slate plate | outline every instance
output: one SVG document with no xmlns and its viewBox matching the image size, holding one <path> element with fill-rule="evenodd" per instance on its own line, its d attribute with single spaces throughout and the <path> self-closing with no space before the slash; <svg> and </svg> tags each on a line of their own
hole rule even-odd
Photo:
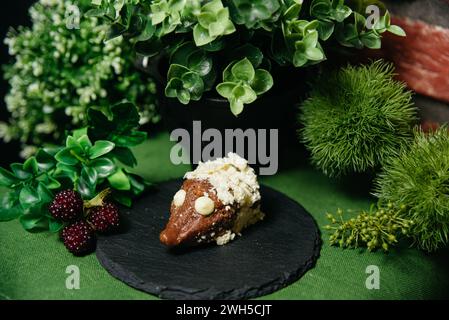
<svg viewBox="0 0 449 320">
<path fill-rule="evenodd" d="M 181 185 L 181 180 L 175 180 L 159 184 L 158 191 L 148 195 L 136 202 L 132 209 L 122 210 L 123 229 L 120 233 L 99 238 L 96 253 L 100 262 L 113 276 L 135 288 L 168 299 L 245 299 L 269 294 L 297 280 L 312 267 L 319 255 L 321 242 L 318 229 L 312 217 L 298 203 L 272 188 L 261 186 L 262 208 L 267 217 L 261 222 L 243 231 L 243 235 L 225 246 L 210 245 L 182 250 L 169 250 L 159 242 L 159 233 L 164 227 L 169 215 L 168 211 L 173 195 Z"/>
</svg>

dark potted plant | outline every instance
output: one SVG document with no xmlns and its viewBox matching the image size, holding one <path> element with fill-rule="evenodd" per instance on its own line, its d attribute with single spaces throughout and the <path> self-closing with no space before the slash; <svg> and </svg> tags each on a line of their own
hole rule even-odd
<svg viewBox="0 0 449 320">
<path fill-rule="evenodd" d="M 101 17 L 110 23 L 109 38 L 122 36 L 133 42 L 137 54 L 159 80 L 159 90 L 168 98 L 162 100 L 162 114 L 169 126 L 191 128 L 193 120 L 201 120 L 204 128 L 284 128 L 288 131 L 295 127 L 294 107 L 304 92 L 304 85 L 316 69 L 306 68 L 327 60 L 326 55 L 334 47 L 357 48 L 380 48 L 381 34 L 387 31 L 400 35 L 404 34 L 401 28 L 390 24 L 390 17 L 379 1 L 311 0 L 156 0 L 93 0 L 95 7 L 85 14 Z M 377 5 L 379 14 L 367 11 L 367 5 Z"/>
</svg>

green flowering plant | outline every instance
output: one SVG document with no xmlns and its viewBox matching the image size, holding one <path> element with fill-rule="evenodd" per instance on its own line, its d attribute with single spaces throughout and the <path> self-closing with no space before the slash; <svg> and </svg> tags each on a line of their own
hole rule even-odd
<svg viewBox="0 0 449 320">
<path fill-rule="evenodd" d="M 131 206 L 133 198 L 141 194 L 149 184 L 140 177 L 130 172 L 130 168 L 134 167 L 137 162 L 130 148 L 143 142 L 146 138 L 146 133 L 138 130 L 140 117 L 137 109 L 132 103 L 124 102 L 112 106 L 107 112 L 89 109 L 88 126 L 76 130 L 66 137 L 66 141 L 64 145 L 38 149 L 35 155 L 30 157 L 24 163 L 12 163 L 9 168 L 0 168 L 0 186 L 8 188 L 6 192 L 2 192 L 0 212 L 0 222 L 19 218 L 24 229 L 37 231 L 48 230 L 54 232 L 58 231 L 63 227 L 63 223 L 52 217 L 48 211 L 49 205 L 59 190 L 72 189 L 78 192 L 86 202 L 93 199 L 107 190 L 112 192 L 112 198 L 119 203 L 126 206 Z"/>
<path fill-rule="evenodd" d="M 329 239 L 331 245 L 337 245 L 343 248 L 355 248 L 365 246 L 370 250 L 382 249 L 386 251 L 397 244 L 399 237 L 406 237 L 412 240 L 412 244 L 425 251 L 432 252 L 447 246 L 449 242 L 449 132 L 447 126 L 443 126 L 434 131 L 424 132 L 420 129 L 414 129 L 414 139 L 407 148 L 402 149 L 398 155 L 389 159 L 376 179 L 374 194 L 379 199 L 377 206 L 372 206 L 371 211 L 363 211 L 357 214 L 349 212 L 345 216 L 340 208 L 336 215 L 330 214 L 326 215 L 331 223 L 324 228 L 331 232 Z"/>
<path fill-rule="evenodd" d="M 342 248 L 357 248 L 365 246 L 370 251 L 381 249 L 385 252 L 389 251 L 391 247 L 395 246 L 398 242 L 400 237 L 405 237 L 409 235 L 414 222 L 403 217 L 405 206 L 401 206 L 398 208 L 394 207 L 392 203 L 388 203 L 386 207 L 372 206 L 369 211 L 364 211 L 354 216 L 354 212 L 348 211 L 346 216 L 340 208 L 335 215 L 328 213 L 327 217 L 330 223 L 324 227 L 333 233 L 329 237 L 329 241 L 331 245 L 337 245 Z"/>
<path fill-rule="evenodd" d="M 254 102 L 258 96 L 271 89 L 274 82 L 270 71 L 278 66 L 305 67 L 325 61 L 327 47 L 337 45 L 356 48 L 380 48 L 382 34 L 387 31 L 401 36 L 405 35 L 401 28 L 391 25 L 389 13 L 383 6 L 379 7 L 380 17 L 370 25 L 370 15 L 365 12 L 369 4 L 381 5 L 378 1 L 352 0 L 142 0 L 92 0 L 93 6 L 85 15 L 101 17 L 109 27 L 108 40 L 121 36 L 132 42 L 137 53 L 148 58 L 163 55 L 168 56 L 169 64 L 165 93 L 167 97 L 176 98 L 183 104 L 202 99 L 204 93 L 215 89 L 217 93 L 228 100 L 233 114 L 238 115 L 243 111 L 244 105 Z M 236 72 L 242 77 L 235 77 Z M 248 61 L 252 64 L 250 69 Z"/>
<path fill-rule="evenodd" d="M 67 19 L 72 5 L 76 5 L 81 14 L 90 8 L 90 0 L 68 1 L 40 0 L 29 9 L 32 22 L 31 28 L 21 27 L 8 33 L 5 42 L 9 47 L 9 52 L 13 59 L 12 63 L 5 67 L 5 79 L 9 81 L 10 89 L 6 97 L 6 103 L 10 116 L 8 123 L 0 123 L 0 136 L 4 141 L 19 140 L 24 145 L 36 146 L 46 143 L 59 143 L 64 139 L 65 131 L 86 125 L 87 119 L 87 108 L 91 106 L 105 107 L 124 99 L 138 104 L 142 124 L 158 122 L 159 118 L 155 108 L 155 84 L 153 80 L 137 70 L 134 66 L 134 54 L 128 42 L 120 36 L 104 45 L 103 40 L 108 31 L 108 26 L 100 24 L 97 18 L 79 17 L 79 25 L 70 26 Z"/>
</svg>

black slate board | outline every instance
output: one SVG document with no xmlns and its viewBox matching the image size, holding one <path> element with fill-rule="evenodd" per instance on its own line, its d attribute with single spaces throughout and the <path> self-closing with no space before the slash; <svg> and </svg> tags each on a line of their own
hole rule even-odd
<svg viewBox="0 0 449 320">
<path fill-rule="evenodd" d="M 272 188 L 261 186 L 262 209 L 267 215 L 263 221 L 244 230 L 242 236 L 224 246 L 211 245 L 181 250 L 169 250 L 159 242 L 159 233 L 164 227 L 169 215 L 168 211 L 173 195 L 181 186 L 182 180 L 173 180 L 159 185 L 157 191 L 148 195 L 136 202 L 132 209 L 122 210 L 123 229 L 120 233 L 99 238 L 96 253 L 100 262 L 113 276 L 135 288 L 168 299 L 241 299 L 252 298 L 273 292 L 297 280 L 308 270 L 312 268 L 319 255 L 321 242 L 318 229 L 312 217 L 298 203 Z"/>
</svg>

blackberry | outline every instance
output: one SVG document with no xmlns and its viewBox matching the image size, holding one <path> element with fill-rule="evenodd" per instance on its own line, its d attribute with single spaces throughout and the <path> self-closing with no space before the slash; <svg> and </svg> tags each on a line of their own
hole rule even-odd
<svg viewBox="0 0 449 320">
<path fill-rule="evenodd" d="M 79 221 L 75 222 L 70 225 L 65 227 L 62 231 L 61 235 L 65 246 L 69 251 L 75 255 L 80 255 L 88 253 L 94 248 L 96 237 L 93 229 L 84 219 Z"/>
<path fill-rule="evenodd" d="M 88 220 L 91 223 L 95 230 L 101 233 L 106 233 L 118 228 L 120 219 L 119 216 L 119 212 L 118 208 L 114 203 L 107 202 L 102 206 L 98 207 L 94 207 L 91 211 Z"/>
<path fill-rule="evenodd" d="M 82 216 L 83 210 L 83 201 L 79 193 L 73 190 L 65 190 L 58 193 L 49 207 L 49 211 L 54 218 L 65 222 L 69 222 L 74 220 Z"/>
</svg>

